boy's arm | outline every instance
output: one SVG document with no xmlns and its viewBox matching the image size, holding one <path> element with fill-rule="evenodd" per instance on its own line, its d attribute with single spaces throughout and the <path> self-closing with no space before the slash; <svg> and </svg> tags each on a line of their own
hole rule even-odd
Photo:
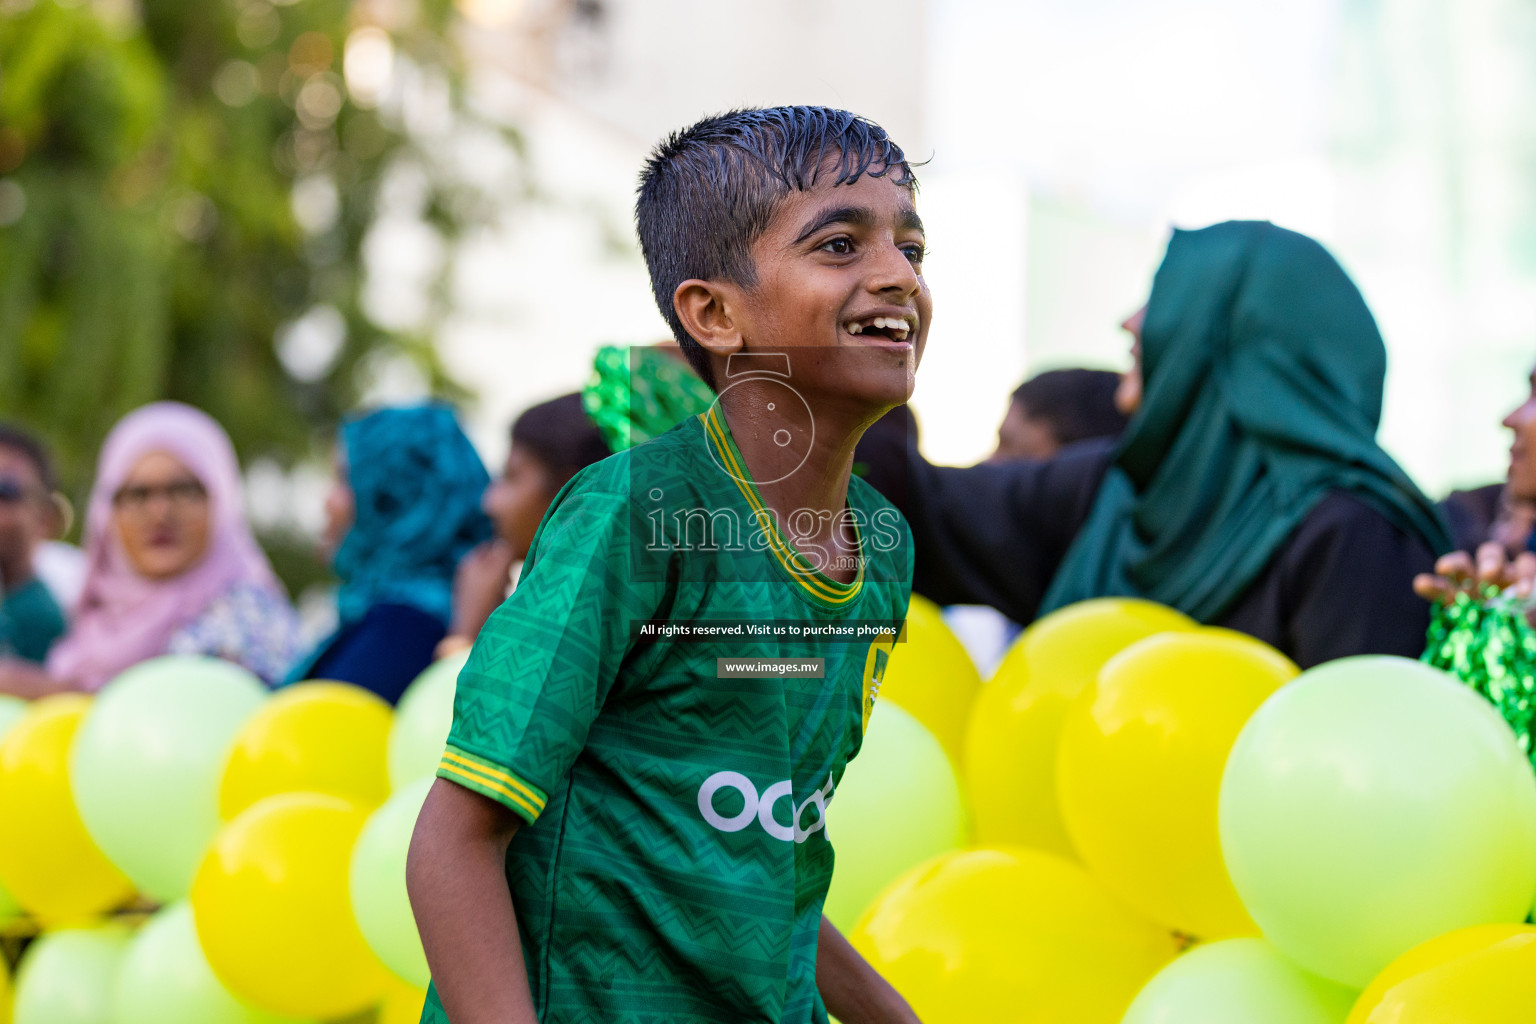
<svg viewBox="0 0 1536 1024">
<path fill-rule="evenodd" d="M 869 965 L 824 915 L 819 928 L 816 968 L 816 984 L 829 1013 L 843 1024 L 920 1024 L 919 1019 L 896 990 Z"/>
<path fill-rule="evenodd" d="M 452 1024 L 538 1024 L 527 979 L 520 938 L 505 874 L 505 852 L 521 821 L 504 806 L 456 784 L 435 779 L 416 824 L 408 854 L 406 874 L 409 897 L 439 998 Z"/>
</svg>

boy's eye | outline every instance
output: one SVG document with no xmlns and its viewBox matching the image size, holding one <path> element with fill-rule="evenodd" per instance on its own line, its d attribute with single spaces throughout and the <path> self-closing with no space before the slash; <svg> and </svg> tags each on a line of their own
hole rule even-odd
<svg viewBox="0 0 1536 1024">
<path fill-rule="evenodd" d="M 821 249 L 837 255 L 844 255 L 853 253 L 853 244 L 851 239 L 845 236 L 839 236 L 822 244 Z"/>
<path fill-rule="evenodd" d="M 921 265 L 926 255 L 927 250 L 923 245 L 914 243 L 915 244 L 903 245 L 902 250 L 910 261 L 915 265 Z"/>
</svg>

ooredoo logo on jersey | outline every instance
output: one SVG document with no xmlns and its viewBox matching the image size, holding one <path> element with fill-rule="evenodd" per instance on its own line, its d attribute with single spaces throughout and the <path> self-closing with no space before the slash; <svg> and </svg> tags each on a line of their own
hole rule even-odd
<svg viewBox="0 0 1536 1024">
<path fill-rule="evenodd" d="M 802 844 L 813 834 L 825 831 L 827 806 L 833 794 L 833 778 L 829 772 L 825 785 L 795 803 L 792 780 L 774 782 L 760 793 L 754 783 L 744 774 L 734 771 L 719 771 L 708 777 L 699 788 L 697 802 L 700 813 L 706 822 L 716 829 L 728 833 L 738 832 L 755 824 L 773 838 Z M 735 814 L 726 815 L 717 810 L 715 802 L 717 795 L 729 791 L 739 794 L 743 805 Z M 789 822 L 781 821 L 776 812 L 781 805 L 790 813 Z M 806 824 L 806 811 L 815 809 L 815 818 Z"/>
</svg>

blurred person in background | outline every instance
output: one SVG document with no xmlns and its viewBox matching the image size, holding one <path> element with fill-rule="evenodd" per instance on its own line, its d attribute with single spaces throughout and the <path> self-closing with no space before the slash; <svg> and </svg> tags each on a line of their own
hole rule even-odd
<svg viewBox="0 0 1536 1024">
<path fill-rule="evenodd" d="M 1116 399 L 1131 421 L 1122 439 L 1078 443 L 1051 460 L 935 468 L 911 450 L 903 478 L 877 481 L 908 518 L 917 544 L 914 589 L 939 603 L 988 603 L 1021 624 L 1082 599 L 1134 595 L 1178 608 L 1199 621 L 1241 630 L 1280 649 L 1304 667 L 1355 653 L 1420 654 L 1430 608 L 1413 596 L 1411 584 L 1451 542 L 1435 507 L 1376 442 L 1385 372 L 1385 346 L 1361 294 L 1330 254 L 1310 238 L 1261 222 L 1230 222 L 1197 231 L 1175 231 L 1145 307 L 1124 324 L 1133 337 L 1133 369 L 1124 378 Z"/>
<path fill-rule="evenodd" d="M 1427 600 L 1448 600 L 1458 591 L 1474 592 L 1481 586 L 1516 587 L 1521 596 L 1529 597 L 1536 585 L 1536 471 L 1536 370 L 1529 377 L 1530 390 L 1525 400 L 1505 417 L 1501 424 L 1513 432 L 1506 482 L 1453 493 L 1441 504 L 1452 526 L 1456 550 L 1440 559 L 1432 572 L 1423 574 L 1415 580 L 1415 590 Z M 1526 612 L 1536 626 L 1536 606 Z"/>
<path fill-rule="evenodd" d="M 513 422 L 510 448 L 501 475 L 484 490 L 482 506 L 495 528 L 495 537 L 476 546 L 459 564 L 454 583 L 453 627 L 438 649 L 439 656 L 469 647 L 487 619 L 510 591 L 512 568 L 526 557 L 543 516 L 562 487 L 583 468 L 611 455 L 607 442 L 586 411 L 580 393 L 572 393 L 530 407 Z"/>
<path fill-rule="evenodd" d="M 60 604 L 38 573 L 35 559 L 42 544 L 62 531 L 64 517 L 51 464 L 46 449 L 35 437 L 16 427 L 0 423 L 0 657 L 14 657 L 41 664 L 52 646 L 65 629 L 65 618 Z"/>
<path fill-rule="evenodd" d="M 289 673 L 290 680 L 323 679 L 354 683 L 393 703 L 431 661 L 452 620 L 454 576 L 461 560 L 493 533 L 480 502 L 491 479 L 451 408 L 438 404 L 383 409 L 351 419 L 341 427 L 336 463 L 337 480 L 327 498 L 324 546 L 341 581 L 337 601 L 339 627 Z"/>
<path fill-rule="evenodd" d="M 1004 461 L 1014 459 L 1046 459 L 1055 456 L 1063 446 L 1087 439 L 1120 436 L 1126 425 L 1128 417 L 1116 407 L 1115 396 L 1122 376 L 1111 371 L 1071 368 L 1041 372 L 1027 380 L 1014 391 L 1006 416 L 999 428 L 997 448 L 989 461 Z"/>
<path fill-rule="evenodd" d="M 15 660 L 0 664 L 0 691 L 29 698 L 64 690 L 96 691 L 129 666 L 161 654 L 196 654 L 222 658 L 242 665 L 269 682 L 279 679 L 297 653 L 299 622 L 247 524 L 243 507 L 241 476 L 233 447 L 223 429 L 202 411 L 175 402 L 158 402 L 133 411 L 113 428 L 103 446 L 87 512 L 85 538 L 87 573 L 79 606 L 65 636 L 52 648 L 44 670 Z"/>
<path fill-rule="evenodd" d="M 1441 504 L 1451 529 L 1453 542 L 1458 551 L 1474 552 L 1487 542 L 1497 543 L 1510 559 L 1525 551 L 1535 550 L 1536 529 L 1536 370 L 1529 377 L 1530 390 L 1524 401 L 1503 418 L 1502 425 L 1513 433 L 1506 482 L 1451 493 Z"/>
<path fill-rule="evenodd" d="M 486 489 L 481 505 L 494 523 L 497 537 L 477 546 L 460 564 L 454 587 L 454 625 L 437 650 L 440 657 L 469 647 L 491 613 L 510 593 L 512 568 L 526 557 L 545 513 L 565 484 L 584 468 L 634 444 L 665 432 L 689 417 L 705 412 L 714 402 L 714 394 L 690 368 L 674 340 L 647 346 L 604 346 L 596 353 L 592 378 L 582 392 L 565 395 L 526 409 L 512 425 L 510 450 L 501 476 Z"/>
</svg>

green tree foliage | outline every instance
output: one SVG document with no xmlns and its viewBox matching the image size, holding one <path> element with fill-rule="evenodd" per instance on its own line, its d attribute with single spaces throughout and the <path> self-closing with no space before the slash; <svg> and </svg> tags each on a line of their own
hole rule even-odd
<svg viewBox="0 0 1536 1024">
<path fill-rule="evenodd" d="M 395 103 L 348 88 L 347 43 L 360 28 L 374 42 L 372 65 L 441 83 L 447 109 L 460 111 L 458 56 L 447 40 L 452 11 L 447 0 L 145 0 L 135 12 L 125 1 L 0 0 L 0 417 L 31 425 L 53 445 L 71 493 L 82 498 L 102 437 L 118 417 L 143 402 L 170 397 L 203 407 L 228 428 L 243 458 L 267 455 L 286 465 L 305 455 L 358 399 L 359 369 L 372 356 L 392 349 L 417 360 L 438 393 L 455 394 L 424 338 L 393 335 L 371 324 L 360 305 L 363 243 L 387 169 L 418 148 Z M 345 341 L 332 360 L 300 380 L 285 369 L 273 344 L 282 327 L 319 305 L 345 325 Z M 425 214 L 446 235 L 475 210 L 445 186 L 433 185 Z M 296 188 L 307 197 L 308 215 L 293 201 Z"/>
</svg>

